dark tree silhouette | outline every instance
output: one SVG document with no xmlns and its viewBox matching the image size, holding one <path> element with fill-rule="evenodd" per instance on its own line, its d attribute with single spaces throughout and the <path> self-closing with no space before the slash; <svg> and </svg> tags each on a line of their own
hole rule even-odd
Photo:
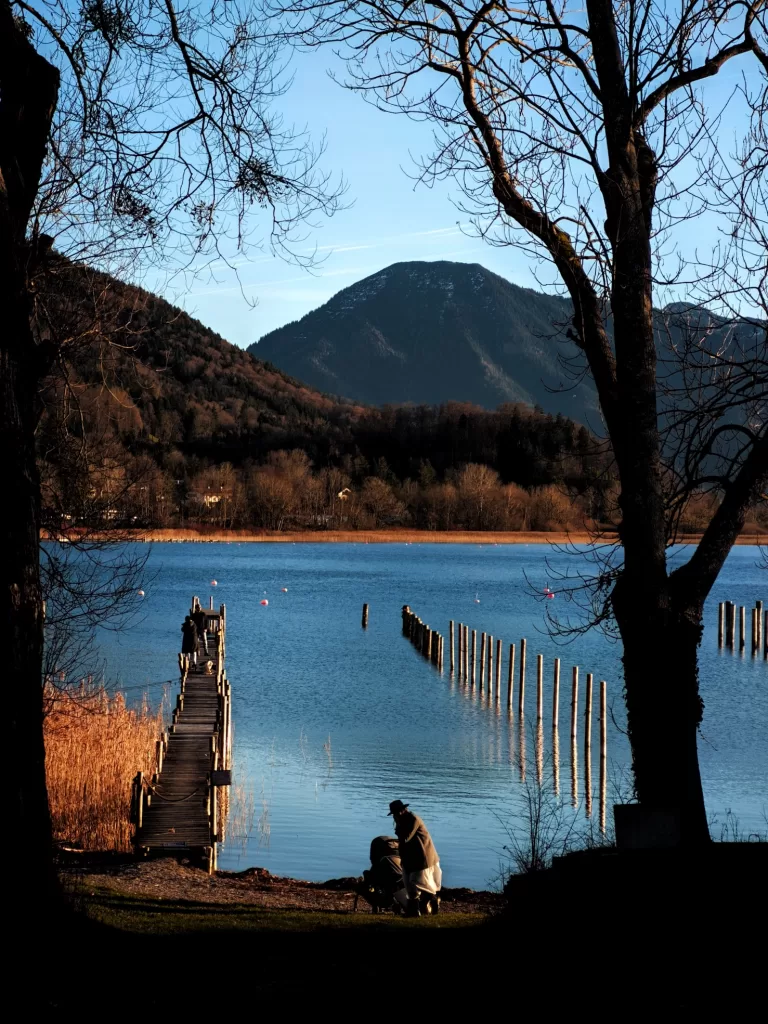
<svg viewBox="0 0 768 1024">
<path fill-rule="evenodd" d="M 480 233 L 493 243 L 521 245 L 551 268 L 574 306 L 570 332 L 584 360 L 573 372 L 589 372 L 595 383 L 619 478 L 621 566 L 610 574 L 610 607 L 623 641 L 626 702 L 637 797 L 648 806 L 676 810 L 686 844 L 709 841 L 697 752 L 697 730 L 703 714 L 696 667 L 704 601 L 768 476 L 768 419 L 765 406 L 764 330 L 757 316 L 719 335 L 715 352 L 712 318 L 699 310 L 679 309 L 666 334 L 676 347 L 659 370 L 653 286 L 670 281 L 678 225 L 704 214 L 742 221 L 746 210 L 728 201 L 728 190 L 744 176 L 717 138 L 723 112 L 705 86 L 727 65 L 750 70 L 765 83 L 766 0 L 740 0 L 735 4 L 688 0 L 674 10 L 660 0 L 587 0 L 584 6 L 560 0 L 525 0 L 521 4 L 451 0 L 323 2 L 299 0 L 269 8 L 283 19 L 283 30 L 307 45 L 333 44 L 348 60 L 350 84 L 378 106 L 433 123 L 437 146 L 418 172 L 425 181 L 449 177 L 457 180 Z M 670 572 L 666 552 L 682 502 L 706 481 L 716 488 L 718 499 L 701 541 L 686 564 Z M 741 290 L 735 312 L 742 318 L 746 267 L 722 253 L 717 268 L 729 267 Z M 751 97 L 745 88 L 729 98 L 748 125 Z M 735 373 L 744 391 L 741 408 L 731 410 Z"/>
<path fill-rule="evenodd" d="M 0 302 L 4 319 L 0 335 L 0 421 L 5 449 L 1 627 L 7 644 L 6 693 L 13 765 L 11 815 L 24 844 L 16 889 L 27 899 L 46 898 L 54 888 L 41 721 L 43 631 L 39 558 L 40 486 L 35 457 L 35 435 L 41 410 L 40 389 L 54 366 L 66 360 L 69 339 L 40 313 L 36 297 L 58 253 L 125 273 L 138 264 L 195 268 L 245 245 L 248 214 L 259 210 L 267 220 L 266 237 L 272 248 L 290 251 L 297 226 L 315 211 L 332 212 L 339 194 L 315 170 L 315 156 L 303 137 L 290 134 L 269 114 L 270 101 L 280 92 L 278 50 L 264 39 L 258 18 L 237 3 L 214 2 L 205 7 L 177 6 L 173 0 L 0 0 Z"/>
</svg>

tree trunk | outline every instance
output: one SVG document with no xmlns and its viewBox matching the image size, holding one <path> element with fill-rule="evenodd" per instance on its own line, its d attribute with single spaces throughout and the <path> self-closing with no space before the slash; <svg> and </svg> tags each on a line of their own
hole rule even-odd
<svg viewBox="0 0 768 1024">
<path fill-rule="evenodd" d="M 37 243 L 27 238 L 29 221 L 35 203 L 59 86 L 59 72 L 35 51 L 15 20 L 8 0 L 0 0 L 0 307 L 3 319 L 0 329 L 0 424 L 4 445 L 3 507 L 0 623 L 6 655 L 5 703 L 11 746 L 7 761 L 11 835 L 20 852 L 14 865 L 15 877 L 11 897 L 21 902 L 28 919 L 32 910 L 51 910 L 56 886 L 51 847 L 51 825 L 47 796 L 43 736 L 42 671 L 43 629 L 39 566 L 40 492 L 35 449 L 37 386 L 47 367 L 31 331 L 29 281 L 37 259 Z"/>
<path fill-rule="evenodd" d="M 10 815 L 12 838 L 20 849 L 14 868 L 16 880 L 13 887 L 28 905 L 44 906 L 56 889 L 51 846 L 51 826 L 46 787 L 43 735 L 43 696 L 41 675 L 43 640 L 43 627 L 39 567 L 40 493 L 35 454 L 35 408 L 37 381 L 4 345 L 0 350 L 0 413 L 5 449 L 3 482 L 6 498 L 4 503 L 0 578 L 2 582 L 2 636 L 8 664 L 4 696 L 10 731 L 10 749 L 7 760 L 11 798 Z M 9 303 L 2 302 L 8 322 Z M 28 353 L 34 352 L 30 336 Z"/>
<path fill-rule="evenodd" d="M 636 794 L 640 802 L 648 807 L 670 810 L 679 815 L 682 843 L 687 846 L 706 844 L 710 840 L 698 759 L 697 738 L 703 710 L 698 684 L 698 647 L 702 633 L 701 620 L 702 609 L 679 605 L 665 592 L 650 600 L 628 574 L 616 586 L 613 596 L 614 609 L 623 640 L 625 692 Z"/>
</svg>

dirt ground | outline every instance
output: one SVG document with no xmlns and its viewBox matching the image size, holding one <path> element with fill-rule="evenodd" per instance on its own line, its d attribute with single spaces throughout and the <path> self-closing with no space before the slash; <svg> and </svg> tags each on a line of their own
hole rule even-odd
<svg viewBox="0 0 768 1024">
<path fill-rule="evenodd" d="M 274 876 L 262 868 L 251 868 L 241 872 L 218 872 L 212 876 L 202 870 L 169 857 L 150 860 L 106 863 L 102 860 L 90 861 L 84 857 L 63 867 L 64 880 L 128 895 L 177 901 L 184 900 L 224 905 L 243 904 L 269 909 L 344 912 L 354 912 L 355 895 L 352 889 L 355 878 L 333 879 L 318 883 Z M 443 889 L 441 913 L 479 913 L 492 914 L 503 906 L 503 898 L 499 893 L 479 892 L 468 889 Z M 357 913 L 370 913 L 370 907 L 360 898 Z"/>
</svg>

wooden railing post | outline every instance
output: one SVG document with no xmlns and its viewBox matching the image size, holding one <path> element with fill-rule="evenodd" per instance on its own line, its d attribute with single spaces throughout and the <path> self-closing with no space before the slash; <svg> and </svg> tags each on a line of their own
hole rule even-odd
<svg viewBox="0 0 768 1024">
<path fill-rule="evenodd" d="M 137 796 L 136 809 L 136 827 L 137 833 L 142 829 L 143 825 L 144 797 L 144 791 L 143 772 L 139 771 L 136 777 Z"/>
</svg>

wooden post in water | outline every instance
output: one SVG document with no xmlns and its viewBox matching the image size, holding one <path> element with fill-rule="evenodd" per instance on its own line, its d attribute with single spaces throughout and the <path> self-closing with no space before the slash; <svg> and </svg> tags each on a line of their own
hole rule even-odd
<svg viewBox="0 0 768 1024">
<path fill-rule="evenodd" d="M 477 635 L 477 631 L 473 629 L 472 631 L 471 644 L 471 686 L 474 687 L 476 683 L 476 657 Z"/>
<path fill-rule="evenodd" d="M 524 712 L 525 688 L 526 658 L 526 651 L 527 641 L 523 638 L 520 642 L 520 657 L 519 676 L 518 699 L 518 715 L 522 719 Z"/>
<path fill-rule="evenodd" d="M 607 717 L 606 694 L 606 682 L 601 680 L 600 685 L 600 774 L 599 783 L 600 789 L 599 824 L 601 832 L 605 833 L 606 825 L 606 799 L 607 777 Z"/>
<path fill-rule="evenodd" d="M 537 722 L 542 722 L 543 718 L 543 655 L 539 654 L 537 656 Z"/>
<path fill-rule="evenodd" d="M 468 677 L 468 664 L 469 660 L 468 647 L 468 627 L 465 623 L 462 627 L 462 642 L 463 646 L 462 655 L 463 661 L 461 665 L 461 676 L 463 681 L 467 683 Z"/>
<path fill-rule="evenodd" d="M 759 636 L 758 643 L 758 650 L 763 644 L 768 645 L 768 625 L 765 626 L 765 631 L 763 628 L 763 601 L 759 599 L 756 603 Z M 768 623 L 768 617 L 767 615 L 764 622 Z"/>
<path fill-rule="evenodd" d="M 553 681 L 553 701 L 552 724 L 554 730 L 557 730 L 559 725 L 559 699 L 560 677 L 560 658 L 554 658 Z"/>
<path fill-rule="evenodd" d="M 735 642 L 735 615 L 736 607 L 734 603 L 730 601 L 726 603 L 726 647 L 733 650 Z"/>
<path fill-rule="evenodd" d="M 369 605 L 364 602 L 362 610 L 362 627 L 363 629 L 367 628 L 368 624 L 369 610 Z"/>
<path fill-rule="evenodd" d="M 515 644 L 510 644 L 509 654 L 508 677 L 508 706 L 511 711 L 513 705 L 514 670 L 515 668 Z"/>
<path fill-rule="evenodd" d="M 721 601 L 718 605 L 718 647 L 722 648 L 724 643 L 725 621 L 725 603 Z"/>
<path fill-rule="evenodd" d="M 455 645 L 454 624 L 454 620 L 450 620 L 449 627 L 449 668 L 451 675 L 453 675 L 455 666 L 454 661 L 454 649 Z"/>
<path fill-rule="evenodd" d="M 493 636 L 489 634 L 487 638 L 487 678 L 488 694 L 489 700 L 492 696 L 493 682 L 493 644 L 494 640 Z"/>
<path fill-rule="evenodd" d="M 404 637 L 409 635 L 410 628 L 409 624 L 410 610 L 408 605 L 404 605 L 402 608 L 402 630 Z"/>
<path fill-rule="evenodd" d="M 482 693 L 484 689 L 485 678 L 487 636 L 485 632 L 481 632 L 480 673 L 480 692 Z"/>
<path fill-rule="evenodd" d="M 571 739 L 574 744 L 577 734 L 578 695 L 579 677 L 579 671 L 578 667 L 574 666 L 572 672 L 572 689 L 571 712 Z"/>
<path fill-rule="evenodd" d="M 744 605 L 739 608 L 739 649 L 743 651 L 746 646 L 746 610 Z"/>
<path fill-rule="evenodd" d="M 495 686 L 496 690 L 496 699 L 500 701 L 501 687 L 502 657 L 503 657 L 502 646 L 502 639 L 497 639 L 496 658 L 496 682 Z"/>
<path fill-rule="evenodd" d="M 761 632 L 758 629 L 758 611 L 757 606 L 752 609 L 752 638 L 750 642 L 751 644 L 752 654 L 753 658 L 758 651 L 758 640 Z"/>
</svg>

